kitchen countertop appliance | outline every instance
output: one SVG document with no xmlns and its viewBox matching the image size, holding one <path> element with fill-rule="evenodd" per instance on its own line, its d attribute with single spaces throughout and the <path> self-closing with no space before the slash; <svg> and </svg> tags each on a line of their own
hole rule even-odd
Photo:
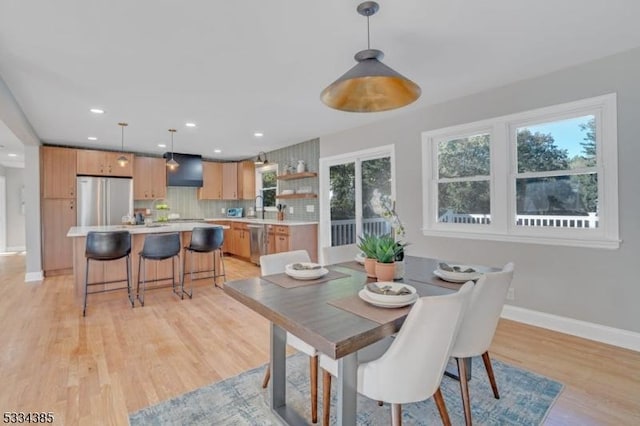
<svg viewBox="0 0 640 426">
<path fill-rule="evenodd" d="M 117 225 L 121 224 L 123 216 L 127 216 L 131 217 L 133 213 L 133 182 L 131 178 L 113 178 L 82 176 L 77 176 L 77 226 L 98 226 Z"/>
<path fill-rule="evenodd" d="M 242 218 L 243 216 L 243 208 L 228 208 L 227 211 L 227 217 L 232 218 Z"/>
</svg>

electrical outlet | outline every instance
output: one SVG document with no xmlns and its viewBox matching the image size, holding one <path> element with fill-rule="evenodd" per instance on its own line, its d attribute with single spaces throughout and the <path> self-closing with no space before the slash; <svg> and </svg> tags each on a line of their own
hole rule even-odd
<svg viewBox="0 0 640 426">
<path fill-rule="evenodd" d="M 294 207 L 289 207 L 289 214 L 294 214 Z"/>
<path fill-rule="evenodd" d="M 221 208 L 221 214 L 225 214 L 226 212 L 225 208 Z"/>
<path fill-rule="evenodd" d="M 306 205 L 306 212 L 311 213 L 315 212 L 314 211 L 314 205 Z"/>
<path fill-rule="evenodd" d="M 509 288 L 507 294 L 506 299 L 511 301 L 515 300 L 515 289 L 513 288 Z"/>
</svg>

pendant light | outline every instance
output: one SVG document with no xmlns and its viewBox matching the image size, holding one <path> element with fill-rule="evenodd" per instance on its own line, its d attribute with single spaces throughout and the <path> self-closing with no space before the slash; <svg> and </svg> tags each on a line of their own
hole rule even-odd
<svg viewBox="0 0 640 426">
<path fill-rule="evenodd" d="M 379 11 L 379 4 L 373 1 L 368 1 L 360 4 L 356 9 L 359 14 L 367 17 L 367 49 L 357 53 L 354 57 L 358 63 L 343 75 L 321 92 L 321 100 L 328 106 L 335 109 L 351 112 L 375 112 L 391 110 L 405 106 L 420 98 L 421 90 L 419 86 L 381 62 L 384 56 L 382 51 L 370 48 L 369 17 Z"/>
<path fill-rule="evenodd" d="M 128 158 L 124 155 L 124 128 L 129 124 L 125 122 L 119 122 L 118 125 L 121 126 L 122 133 L 121 138 L 121 154 L 116 160 L 120 167 L 126 167 L 129 162 Z"/>
<path fill-rule="evenodd" d="M 168 131 L 170 132 L 171 136 L 171 157 L 169 161 L 168 160 L 166 164 L 169 169 L 173 171 L 179 167 L 179 163 L 175 160 L 173 154 L 174 154 L 173 149 L 173 137 L 174 133 L 178 130 L 174 129 L 169 129 Z"/>
</svg>

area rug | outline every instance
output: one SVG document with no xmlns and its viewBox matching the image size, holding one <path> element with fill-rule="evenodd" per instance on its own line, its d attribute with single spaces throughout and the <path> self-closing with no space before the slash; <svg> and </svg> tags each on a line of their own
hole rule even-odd
<svg viewBox="0 0 640 426">
<path fill-rule="evenodd" d="M 227 425 L 231 426 L 280 425 L 280 421 L 272 415 L 268 405 L 268 390 L 260 388 L 265 367 L 259 367 L 223 381 L 215 383 L 141 410 L 130 415 L 130 425 Z M 501 397 L 498 401 L 494 398 L 480 357 L 472 361 L 473 379 L 469 382 L 474 425 L 540 425 L 563 388 L 563 384 L 493 359 L 494 370 Z M 287 362 L 287 403 L 292 406 L 310 420 L 308 357 L 300 354 L 289 356 Z M 425 425 L 442 424 L 433 399 L 422 402 L 403 405 L 403 425 Z M 375 426 L 390 425 L 390 406 L 386 404 L 380 408 L 375 401 L 358 395 L 358 424 Z M 442 382 L 442 391 L 453 425 L 464 425 L 464 417 L 458 381 L 445 376 Z M 332 424 L 335 424 L 335 404 L 336 392 L 334 387 L 332 391 Z M 319 419 L 322 411 L 321 393 L 319 389 Z"/>
</svg>

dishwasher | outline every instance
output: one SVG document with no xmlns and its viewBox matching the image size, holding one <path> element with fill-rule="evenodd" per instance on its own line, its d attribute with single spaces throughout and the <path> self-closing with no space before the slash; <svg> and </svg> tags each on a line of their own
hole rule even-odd
<svg viewBox="0 0 640 426">
<path fill-rule="evenodd" d="M 267 225 L 261 224 L 250 224 L 246 226 L 249 230 L 250 238 L 250 258 L 251 262 L 257 265 L 260 265 L 260 256 L 268 253 L 267 252 L 268 244 Z"/>
</svg>

